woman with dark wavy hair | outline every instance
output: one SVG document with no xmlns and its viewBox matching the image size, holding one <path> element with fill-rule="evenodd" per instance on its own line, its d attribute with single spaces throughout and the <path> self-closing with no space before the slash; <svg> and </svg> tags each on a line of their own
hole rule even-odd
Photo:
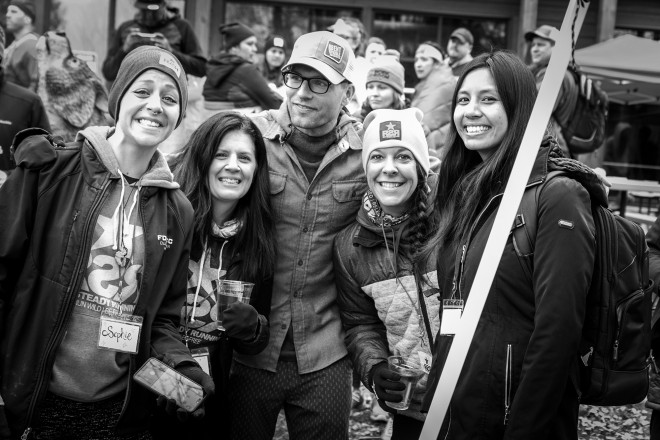
<svg viewBox="0 0 660 440">
<path fill-rule="evenodd" d="M 176 179 L 194 208 L 193 242 L 188 270 L 187 298 L 181 312 L 180 330 L 184 340 L 195 357 L 205 365 L 209 364 L 217 389 L 212 401 L 206 403 L 206 417 L 195 425 L 191 424 L 182 425 L 173 420 L 157 420 L 152 429 L 156 438 L 173 438 L 176 432 L 183 438 L 217 438 L 224 432 L 228 433 L 229 429 L 218 430 L 218 419 L 229 422 L 227 387 L 234 350 L 246 354 L 256 354 L 265 348 L 269 339 L 268 317 L 270 312 L 272 279 L 275 257 L 275 249 L 267 156 L 261 133 L 249 118 L 234 112 L 223 112 L 208 119 L 194 132 L 173 168 Z M 249 304 L 238 302 L 232 304 L 224 311 L 222 322 L 225 331 L 217 329 L 217 309 L 214 291 L 223 279 L 245 281 L 255 283 Z"/>
<path fill-rule="evenodd" d="M 499 439 L 508 438 L 543 439 L 576 439 L 579 398 L 579 349 L 588 291 L 595 258 L 595 234 L 590 199 L 606 200 L 605 191 L 597 176 L 583 164 L 564 157 L 554 138 L 546 136 L 541 145 L 527 187 L 543 184 L 538 197 L 537 230 L 533 255 L 521 255 L 510 234 L 455 389 L 440 437 L 450 439 Z M 470 300 L 470 290 L 534 105 L 536 94 L 535 81 L 530 71 L 516 55 L 505 51 L 497 51 L 475 57 L 459 78 L 452 102 L 452 119 L 447 138 L 448 151 L 440 167 L 435 211 L 439 227 L 420 253 L 417 262 L 421 267 L 437 258 L 438 276 L 441 287 L 441 329 L 435 341 L 434 359 L 424 406 L 428 410 L 455 334 L 461 325 L 448 326 L 450 314 L 461 314 L 463 305 Z M 565 174 L 546 180 L 548 171 L 561 170 Z"/>
</svg>

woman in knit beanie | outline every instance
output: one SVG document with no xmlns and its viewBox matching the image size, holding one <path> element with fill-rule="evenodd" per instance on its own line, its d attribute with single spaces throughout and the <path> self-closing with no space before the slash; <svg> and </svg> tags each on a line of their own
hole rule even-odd
<svg viewBox="0 0 660 440">
<path fill-rule="evenodd" d="M 334 262 L 337 299 L 343 326 L 346 331 L 346 345 L 356 370 L 365 386 L 375 394 L 381 409 L 394 414 L 392 440 L 418 439 L 426 416 L 419 410 L 426 384 L 426 367 L 430 368 L 433 339 L 439 327 L 439 304 L 434 295 L 421 294 L 438 288 L 435 264 L 429 264 L 422 272 L 423 281 L 416 280 L 411 262 L 416 251 L 434 229 L 431 216 L 433 195 L 429 187 L 434 187 L 438 176 L 431 171 L 429 153 L 421 123 L 422 113 L 417 109 L 402 110 L 378 109 L 370 113 L 364 121 L 362 159 L 368 187 L 355 223 L 338 234 L 334 246 Z M 399 375 L 388 369 L 388 356 L 405 356 L 415 367 L 420 381 L 412 386 L 413 399 L 409 405 L 399 405 L 406 386 Z"/>
<path fill-rule="evenodd" d="M 109 111 L 115 119 L 115 126 L 90 126 L 78 132 L 75 141 L 64 144 L 40 128 L 24 130 L 16 136 L 14 155 L 17 166 L 0 190 L 0 212 L 12 212 L 12 216 L 0 216 L 0 292 L 6 293 L 7 329 L 0 338 L 4 351 L 0 369 L 14 379 L 0 383 L 0 393 L 12 437 L 91 439 L 151 439 L 147 427 L 150 413 L 159 403 L 173 418 L 202 417 L 205 407 L 188 412 L 175 403 L 133 380 L 135 373 L 154 356 L 198 384 L 205 395 L 214 394 L 214 382 L 191 356 L 178 331 L 178 317 L 185 298 L 188 259 L 193 228 L 193 210 L 172 174 L 159 147 L 181 121 L 187 105 L 187 84 L 184 69 L 174 54 L 154 46 L 140 46 L 129 53 L 122 62 L 109 96 Z M 148 378 L 155 370 L 144 369 Z M 8 428 L 0 420 L 0 430 Z"/>
<path fill-rule="evenodd" d="M 282 98 L 268 86 L 267 82 L 254 63 L 257 50 L 257 38 L 250 28 L 239 22 L 220 25 L 219 31 L 223 38 L 224 44 L 224 50 L 207 61 L 206 78 L 203 89 L 204 105 L 208 117 L 221 111 L 238 111 L 245 114 L 255 113 L 265 109 L 278 109 L 282 102 Z"/>
<path fill-rule="evenodd" d="M 378 109 L 391 109 L 400 110 L 408 107 L 405 101 L 404 88 L 404 67 L 396 60 L 392 57 L 388 56 L 382 56 L 375 61 L 374 66 L 367 72 L 366 86 L 367 96 L 359 112 L 352 115 L 362 122 L 368 114 L 373 110 Z"/>
<path fill-rule="evenodd" d="M 271 35 L 266 41 L 264 48 L 263 60 L 259 66 L 259 70 L 266 79 L 271 88 L 276 89 L 283 86 L 283 79 L 281 69 L 284 65 L 286 60 L 286 42 L 283 37 L 276 35 Z"/>
</svg>

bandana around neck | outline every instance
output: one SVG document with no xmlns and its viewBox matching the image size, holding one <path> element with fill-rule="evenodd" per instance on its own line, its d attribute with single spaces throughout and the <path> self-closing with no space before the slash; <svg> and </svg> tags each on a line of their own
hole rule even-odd
<svg viewBox="0 0 660 440">
<path fill-rule="evenodd" d="M 403 222 L 409 218 L 409 213 L 405 213 L 404 215 L 397 217 L 384 213 L 378 201 L 371 190 L 368 188 L 363 198 L 363 206 L 371 222 L 378 226 L 394 226 Z"/>
<path fill-rule="evenodd" d="M 235 219 L 224 222 L 222 226 L 217 225 L 214 221 L 212 224 L 212 230 L 211 234 L 216 237 L 222 238 L 226 239 L 234 236 L 241 230 L 242 226 L 242 222 L 236 219 Z"/>
</svg>

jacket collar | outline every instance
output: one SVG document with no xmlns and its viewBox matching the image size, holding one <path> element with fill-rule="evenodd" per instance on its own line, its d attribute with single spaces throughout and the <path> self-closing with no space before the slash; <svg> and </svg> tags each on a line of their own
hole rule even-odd
<svg viewBox="0 0 660 440">
<path fill-rule="evenodd" d="M 280 141 L 285 142 L 291 131 L 292 126 L 285 100 L 282 104 L 279 109 L 266 111 L 266 118 L 269 124 L 263 132 L 263 137 L 272 141 Z M 361 123 L 342 111 L 341 116 L 335 130 L 337 131 L 338 147 L 344 151 L 349 149 L 358 151 L 362 149 L 362 142 L 358 134 L 362 127 Z"/>
</svg>

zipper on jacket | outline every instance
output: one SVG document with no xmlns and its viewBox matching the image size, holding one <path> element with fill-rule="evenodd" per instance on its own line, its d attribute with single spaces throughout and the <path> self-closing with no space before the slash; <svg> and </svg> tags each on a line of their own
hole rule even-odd
<svg viewBox="0 0 660 440">
<path fill-rule="evenodd" d="M 505 408 L 503 425 L 506 426 L 508 422 L 510 413 L 511 399 L 512 377 L 512 344 L 507 344 L 506 358 L 505 371 L 505 389 L 504 404 Z"/>
<path fill-rule="evenodd" d="M 29 437 L 32 430 L 32 428 L 31 427 L 27 427 L 23 433 L 20 438 L 22 440 L 27 440 Z"/>
<path fill-rule="evenodd" d="M 37 369 L 37 381 L 34 394 L 28 406 L 27 412 L 26 423 L 28 426 L 21 437 L 21 439 L 27 439 L 32 429 L 30 426 L 37 402 L 42 398 L 44 393 L 47 389 L 43 386 L 46 367 L 52 363 L 50 361 L 53 354 L 54 350 L 59 344 L 63 331 L 66 327 L 64 317 L 69 316 L 75 303 L 76 294 L 71 292 L 75 290 L 79 290 L 81 281 L 81 271 L 83 264 L 87 261 L 89 254 L 86 249 L 91 246 L 88 242 L 90 241 L 89 231 L 91 224 L 96 218 L 94 214 L 99 208 L 104 200 L 104 196 L 109 186 L 109 179 L 107 179 L 99 195 L 94 202 L 89 211 L 87 222 L 83 225 L 81 246 L 79 247 L 80 251 L 74 269 L 69 287 L 65 294 L 65 298 L 64 303 L 57 321 L 58 323 L 47 344 L 44 357 Z"/>
<path fill-rule="evenodd" d="M 459 267 L 455 268 L 452 290 L 452 298 L 457 291 L 462 299 L 460 283 L 463 277 L 463 264 L 466 258 L 467 250 L 471 242 L 471 239 L 482 217 L 488 210 L 491 205 L 495 200 L 503 195 L 503 193 L 499 193 L 494 196 L 487 202 L 485 206 L 476 217 L 467 235 L 467 238 L 465 242 L 462 246 L 462 252 Z"/>
<path fill-rule="evenodd" d="M 137 354 L 131 354 L 129 357 L 129 368 L 128 381 L 125 398 L 118 418 L 114 426 L 117 426 L 124 415 L 128 405 L 132 391 L 132 378 L 136 369 L 135 366 Z M 145 195 L 141 194 L 139 203 L 138 214 L 142 223 L 144 243 L 144 254 L 142 267 L 146 269 L 147 255 L 147 246 L 146 242 L 148 237 L 146 225 L 144 218 L 144 208 L 143 203 Z M 138 302 L 142 298 L 143 286 L 145 276 L 142 276 L 140 280 L 140 284 L 138 288 Z M 138 310 L 134 309 L 134 313 Z M 136 309 L 137 309 L 137 302 L 136 304 Z"/>
</svg>

